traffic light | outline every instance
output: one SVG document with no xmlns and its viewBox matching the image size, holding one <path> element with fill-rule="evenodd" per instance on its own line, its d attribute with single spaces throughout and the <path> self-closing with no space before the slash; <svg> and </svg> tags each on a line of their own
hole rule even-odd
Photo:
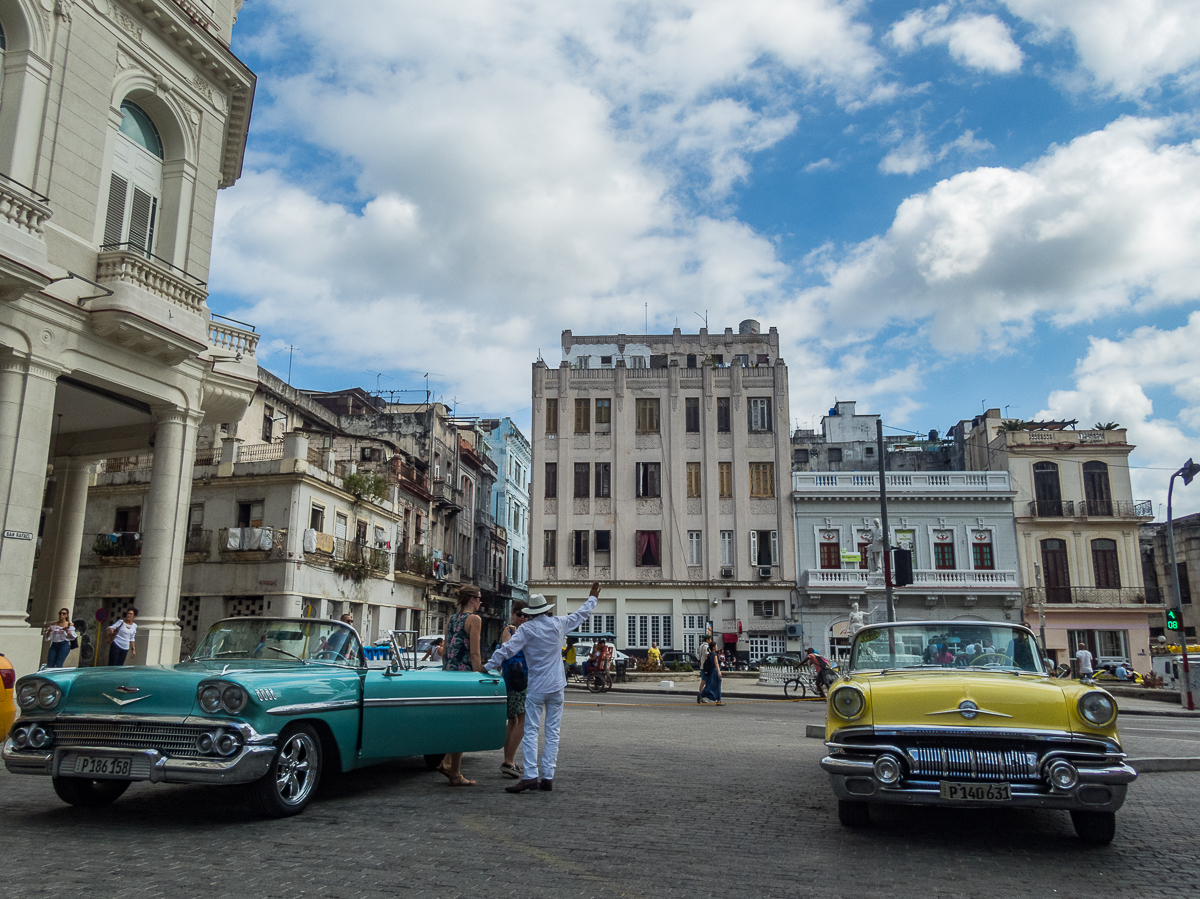
<svg viewBox="0 0 1200 899">
<path fill-rule="evenodd" d="M 1180 623 L 1177 610 L 1166 610 L 1166 629 L 1169 631 L 1180 631 Z"/>
<path fill-rule="evenodd" d="M 912 551 L 905 549 L 896 549 L 893 553 L 893 585 L 899 587 L 910 585 L 914 583 L 912 560 Z"/>
</svg>

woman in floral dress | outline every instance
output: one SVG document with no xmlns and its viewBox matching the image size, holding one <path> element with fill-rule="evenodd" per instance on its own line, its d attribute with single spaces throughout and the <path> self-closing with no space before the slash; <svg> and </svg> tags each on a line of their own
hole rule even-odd
<svg viewBox="0 0 1200 899">
<path fill-rule="evenodd" d="M 444 647 L 443 670 L 483 672 L 480 647 L 481 619 L 476 613 L 481 603 L 481 593 L 478 587 L 467 585 L 458 590 L 458 612 L 452 615 L 448 621 Z M 448 778 L 450 786 L 474 786 L 476 781 L 465 778 L 460 771 L 463 753 L 449 753 L 437 769 Z"/>
</svg>

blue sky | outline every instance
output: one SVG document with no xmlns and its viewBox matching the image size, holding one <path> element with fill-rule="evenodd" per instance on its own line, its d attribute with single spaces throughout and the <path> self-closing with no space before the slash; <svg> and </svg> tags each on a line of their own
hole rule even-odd
<svg viewBox="0 0 1200 899">
<path fill-rule="evenodd" d="M 215 311 L 253 322 L 263 334 L 259 361 L 284 377 L 293 345 L 292 382 L 302 387 L 424 391 L 425 383 L 462 412 L 529 416 L 529 366 L 539 352 L 556 364 L 560 333 L 641 333 L 647 309 L 652 330 L 722 328 L 749 316 L 778 327 L 791 374 L 792 422 L 806 427 L 836 399 L 854 399 L 896 428 L 943 430 L 987 405 L 1024 419 L 1047 415 L 1124 423 L 1136 444 L 1134 494 L 1163 502 L 1166 474 L 1200 451 L 1200 146 L 1195 101 L 1200 78 L 1200 4 L 1187 0 L 961 0 L 939 3 L 778 0 L 555 3 L 252 0 L 234 30 L 234 49 L 260 76 L 243 178 L 219 198 L 210 301 Z M 1180 509 L 1200 510 L 1185 494 Z"/>
</svg>

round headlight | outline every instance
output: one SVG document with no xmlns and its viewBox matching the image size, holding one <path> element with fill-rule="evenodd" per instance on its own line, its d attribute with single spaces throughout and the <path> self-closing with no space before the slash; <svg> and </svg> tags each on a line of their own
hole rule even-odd
<svg viewBox="0 0 1200 899">
<path fill-rule="evenodd" d="M 196 746 L 198 751 L 203 754 L 208 754 L 212 752 L 214 747 L 214 734 L 206 732 L 199 735 L 196 741 Z"/>
<path fill-rule="evenodd" d="M 57 705 L 62 696 L 62 690 L 53 682 L 46 681 L 39 686 L 37 692 L 37 700 L 39 705 L 46 709 L 52 709 Z"/>
<path fill-rule="evenodd" d="M 237 750 L 239 742 L 235 734 L 229 731 L 222 731 L 215 740 L 214 747 L 217 753 L 222 756 L 228 756 L 233 754 Z"/>
<path fill-rule="evenodd" d="M 36 681 L 29 681 L 20 685 L 17 691 L 17 701 L 20 707 L 25 710 L 34 708 L 38 703 L 38 693 L 39 683 Z"/>
<path fill-rule="evenodd" d="M 874 772 L 876 777 L 881 783 L 889 785 L 897 783 L 901 779 L 902 769 L 900 763 L 893 755 L 885 754 L 878 757 L 874 763 Z"/>
<path fill-rule="evenodd" d="M 829 702 L 835 713 L 847 720 L 852 720 L 858 717 L 863 713 L 865 706 L 865 698 L 859 689 L 849 686 L 845 686 L 837 689 L 832 693 Z"/>
<path fill-rule="evenodd" d="M 1078 712 L 1087 723 L 1097 727 L 1103 727 L 1113 722 L 1117 714 L 1117 709 L 1114 700 L 1106 693 L 1099 691 L 1092 691 L 1083 695 L 1078 702 Z"/>
<path fill-rule="evenodd" d="M 1078 781 L 1078 773 L 1075 767 L 1065 760 L 1057 760 L 1048 767 L 1047 776 L 1053 787 L 1065 790 L 1071 789 Z"/>
<path fill-rule="evenodd" d="M 21 750 L 26 749 L 29 744 L 29 729 L 26 727 L 19 727 L 13 731 L 11 739 L 13 744 L 16 749 Z"/>
<path fill-rule="evenodd" d="M 207 713 L 213 713 L 219 710 L 221 706 L 221 698 L 222 692 L 220 687 L 214 684 L 210 684 L 201 687 L 198 693 L 198 698 L 199 704 L 202 710 Z"/>
<path fill-rule="evenodd" d="M 44 749 L 51 743 L 51 734 L 41 726 L 35 725 L 30 729 L 28 738 L 29 746 L 34 749 Z"/>
<path fill-rule="evenodd" d="M 248 699 L 247 692 L 240 687 L 235 685 L 229 685 L 223 691 L 221 697 L 221 704 L 228 712 L 236 714 L 244 708 Z"/>
</svg>

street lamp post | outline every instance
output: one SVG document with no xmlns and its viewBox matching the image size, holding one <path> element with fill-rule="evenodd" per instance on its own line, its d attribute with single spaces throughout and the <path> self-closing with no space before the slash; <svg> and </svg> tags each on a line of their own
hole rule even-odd
<svg viewBox="0 0 1200 899">
<path fill-rule="evenodd" d="M 1189 458 L 1183 467 L 1171 475 L 1169 482 L 1167 510 L 1167 527 L 1170 568 L 1173 590 L 1179 623 L 1183 671 L 1187 700 L 1187 710 L 1195 710 L 1191 683 L 1186 628 L 1183 612 L 1174 538 L 1172 514 L 1172 495 L 1175 478 L 1182 477 L 1185 485 L 1189 485 L 1195 476 L 1200 473 L 1200 464 L 1195 463 Z"/>
</svg>

